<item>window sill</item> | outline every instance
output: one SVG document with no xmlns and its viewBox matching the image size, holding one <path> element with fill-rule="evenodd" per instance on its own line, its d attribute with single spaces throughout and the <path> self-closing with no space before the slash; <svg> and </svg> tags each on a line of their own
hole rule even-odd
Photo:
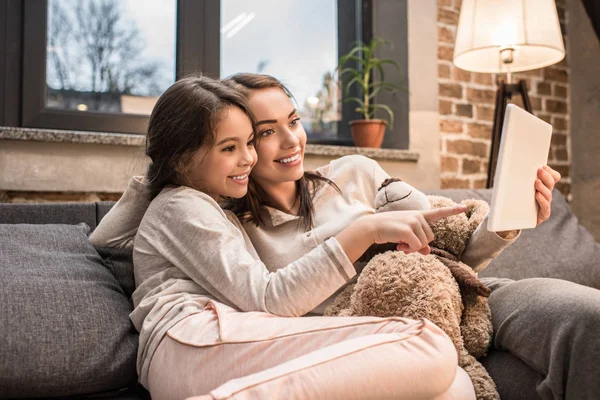
<svg viewBox="0 0 600 400">
<path fill-rule="evenodd" d="M 145 142 L 145 136 L 133 134 L 94 132 L 86 131 L 69 131 L 65 130 L 9 127 L 0 127 L 0 140 L 15 140 L 49 142 L 100 144 L 120 146 L 143 146 Z M 334 157 L 356 154 L 363 155 L 373 159 L 380 160 L 415 162 L 419 161 L 419 154 L 413 151 L 396 149 L 379 149 L 347 146 L 329 145 L 307 144 L 305 153 L 308 155 Z"/>
</svg>

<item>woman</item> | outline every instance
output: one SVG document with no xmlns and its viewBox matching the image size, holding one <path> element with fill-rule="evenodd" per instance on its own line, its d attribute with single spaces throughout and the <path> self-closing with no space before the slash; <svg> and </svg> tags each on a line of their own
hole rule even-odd
<svg viewBox="0 0 600 400">
<path fill-rule="evenodd" d="M 90 239 L 96 245 L 109 245 L 104 234 L 128 212 L 142 217 L 136 235 L 133 252 L 136 289 L 133 295 L 134 309 L 130 316 L 140 335 L 137 365 L 140 382 L 149 390 L 153 399 L 179 399 L 210 392 L 205 398 L 300 398 L 323 399 L 348 398 L 473 398 L 473 389 L 464 371 L 457 367 L 456 353 L 449 338 L 431 322 L 394 318 L 294 318 L 311 310 L 356 274 L 353 263 L 373 242 L 403 242 L 415 250 L 423 247 L 421 231 L 427 222 L 465 211 L 465 207 L 450 207 L 445 209 L 389 213 L 383 218 L 373 215 L 359 219 L 306 254 L 275 272 L 269 272 L 259 259 L 236 217 L 222 210 L 217 202 L 220 198 L 241 198 L 247 193 L 248 177 L 256 163 L 253 123 L 244 98 L 237 92 L 217 81 L 203 77 L 189 77 L 178 81 L 160 97 L 150 117 L 146 153 L 152 161 L 147 174 L 147 188 L 141 191 L 130 190 L 96 233 Z M 152 202 L 139 213 L 139 207 L 128 208 L 127 201 L 143 192 Z"/>
<path fill-rule="evenodd" d="M 250 74 L 238 74 L 225 81 L 230 85 L 245 89 L 249 105 L 257 120 L 258 160 L 252 174 L 249 195 L 234 203 L 233 208 L 242 219 L 244 226 L 261 258 L 272 272 L 289 259 L 302 254 L 352 221 L 373 212 L 373 203 L 377 186 L 388 176 L 374 161 L 358 156 L 343 157 L 316 171 L 339 186 L 342 195 L 336 193 L 329 185 L 313 186 L 302 166 L 306 137 L 290 99 L 291 95 L 279 81 L 269 76 Z M 591 367 L 600 356 L 600 343 L 593 332 L 600 332 L 600 291 L 567 281 L 540 278 L 517 281 L 489 278 L 484 280 L 493 291 L 490 300 L 493 317 L 495 348 L 506 350 L 520 358 L 540 375 L 537 391 L 541 398 L 554 399 L 562 398 L 583 399 L 596 398 L 600 390 L 600 383 Z M 519 235 L 518 231 L 491 233 L 486 230 L 487 218 L 477 228 L 461 259 L 479 272 Z M 538 225 L 549 218 L 554 185 L 561 175 L 546 165 L 538 171 L 538 178 L 535 183 L 536 199 L 539 206 Z M 319 314 L 326 307 L 326 302 L 312 311 Z M 312 197 L 302 194 L 314 190 Z M 278 163 L 283 158 L 291 162 Z"/>
</svg>

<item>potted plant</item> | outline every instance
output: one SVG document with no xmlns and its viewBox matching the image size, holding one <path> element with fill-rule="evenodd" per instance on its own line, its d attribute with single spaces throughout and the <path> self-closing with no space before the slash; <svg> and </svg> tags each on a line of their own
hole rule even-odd
<svg viewBox="0 0 600 400">
<path fill-rule="evenodd" d="M 351 50 L 339 59 L 339 78 L 344 86 L 344 101 L 357 103 L 355 110 L 362 115 L 363 119 L 350 121 L 351 130 L 354 144 L 359 147 L 381 147 L 385 133 L 385 129 L 388 124 L 393 129 L 394 113 L 390 107 L 384 104 L 375 104 L 375 97 L 382 90 L 393 92 L 405 89 L 401 86 L 402 74 L 401 67 L 392 59 L 380 59 L 375 56 L 376 49 L 389 42 L 379 38 L 372 38 L 368 44 L 361 41 L 357 42 Z M 384 64 L 390 64 L 396 68 L 400 77 L 397 84 L 385 81 Z M 373 118 L 376 110 L 385 110 L 390 120 Z M 348 96 L 353 85 L 357 87 L 359 93 L 357 97 Z M 379 72 L 378 80 L 374 75 L 375 70 Z"/>
</svg>

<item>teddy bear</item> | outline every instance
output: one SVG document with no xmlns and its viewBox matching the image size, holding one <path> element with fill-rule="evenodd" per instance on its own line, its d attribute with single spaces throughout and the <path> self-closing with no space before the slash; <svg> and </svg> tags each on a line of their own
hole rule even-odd
<svg viewBox="0 0 600 400">
<path fill-rule="evenodd" d="M 486 201 L 472 199 L 461 201 L 468 211 L 430 223 L 435 238 L 430 244 L 430 254 L 411 253 L 407 254 L 398 250 L 395 243 L 372 246 L 360 259 L 368 262 L 355 283 L 345 288 L 325 310 L 324 316 L 376 316 L 383 317 L 398 316 L 416 319 L 427 318 L 446 332 L 456 347 L 460 367 L 466 371 L 472 381 L 477 399 L 495 400 L 500 398 L 493 381 L 483 366 L 476 359 L 486 354 L 492 335 L 491 311 L 488 302 L 490 291 L 478 278 L 474 271 L 459 260 L 470 238 L 490 210 Z M 378 191 L 375 201 L 376 213 L 394 210 L 421 209 L 437 208 L 457 205 L 450 199 L 439 196 L 427 196 L 398 179 L 393 178 L 385 180 Z"/>
</svg>

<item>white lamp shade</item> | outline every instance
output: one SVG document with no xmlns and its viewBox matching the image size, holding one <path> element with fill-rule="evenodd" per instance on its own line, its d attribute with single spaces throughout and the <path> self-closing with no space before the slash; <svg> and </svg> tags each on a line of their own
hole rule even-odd
<svg viewBox="0 0 600 400">
<path fill-rule="evenodd" d="M 554 0 L 463 0 L 458 25 L 453 60 L 456 66 L 467 71 L 494 73 L 525 71 L 545 67 L 561 61 L 566 55 Z M 508 68 L 503 62 L 499 51 L 508 47 L 514 48 L 513 61 Z"/>
</svg>

